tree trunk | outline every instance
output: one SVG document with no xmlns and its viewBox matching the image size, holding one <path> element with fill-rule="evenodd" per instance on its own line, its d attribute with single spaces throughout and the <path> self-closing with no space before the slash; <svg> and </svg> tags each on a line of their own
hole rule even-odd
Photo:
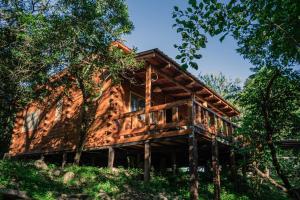
<svg viewBox="0 0 300 200">
<path fill-rule="evenodd" d="M 88 97 L 87 92 L 82 79 L 78 78 L 77 78 L 79 85 L 80 91 L 81 89 L 83 101 L 81 107 L 81 116 L 80 118 L 81 120 L 79 132 L 79 140 L 77 145 L 74 159 L 74 163 L 75 165 L 79 165 L 83 149 L 84 149 L 84 145 L 87 133 L 89 126 L 89 115 L 88 115 L 90 107 L 88 101 Z"/>
<path fill-rule="evenodd" d="M 290 190 L 293 188 L 292 187 L 287 177 L 284 173 L 282 169 L 278 160 L 275 146 L 273 142 L 273 139 L 274 131 L 270 121 L 269 120 L 269 107 L 270 95 L 272 87 L 273 84 L 276 78 L 280 75 L 280 71 L 276 71 L 270 79 L 269 83 L 268 83 L 266 88 L 266 92 L 263 98 L 262 109 L 263 116 L 264 122 L 264 126 L 266 133 L 266 141 L 271 154 L 272 159 L 272 163 L 275 168 L 277 174 L 282 181 L 284 185 L 284 187 L 288 190 L 288 194 L 289 194 L 291 198 L 298 199 L 299 195 L 296 191 Z"/>
</svg>

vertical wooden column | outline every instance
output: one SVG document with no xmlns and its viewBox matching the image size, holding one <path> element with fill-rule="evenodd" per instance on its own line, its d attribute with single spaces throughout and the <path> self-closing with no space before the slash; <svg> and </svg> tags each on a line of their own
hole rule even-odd
<svg viewBox="0 0 300 200">
<path fill-rule="evenodd" d="M 66 164 L 67 160 L 67 152 L 63 152 L 62 157 L 62 163 L 61 167 L 64 168 Z"/>
<path fill-rule="evenodd" d="M 173 152 L 172 155 L 171 160 L 172 158 L 172 171 L 174 176 L 176 173 L 176 169 L 177 171 L 176 167 L 177 169 L 176 162 L 176 152 Z"/>
<path fill-rule="evenodd" d="M 189 136 L 189 161 L 190 181 L 190 199 L 194 200 L 198 200 L 198 185 L 199 187 L 198 178 L 198 170 L 197 172 L 198 166 L 198 154 L 197 139 L 195 133 L 194 127 L 195 119 L 195 96 L 194 92 L 191 96 L 192 101 L 191 108 L 191 126 L 192 132 Z"/>
<path fill-rule="evenodd" d="M 198 200 L 198 185 L 199 187 L 198 178 L 198 174 L 197 170 L 198 166 L 198 158 L 197 141 L 194 131 L 190 134 L 189 139 L 189 163 L 190 181 L 190 199 L 193 200 Z"/>
<path fill-rule="evenodd" d="M 150 180 L 150 176 L 151 162 L 151 146 L 149 141 L 146 141 L 144 145 L 144 181 L 147 182 Z"/>
<path fill-rule="evenodd" d="M 152 69 L 151 65 L 148 65 L 146 68 L 146 75 L 145 80 L 146 78 L 145 83 L 146 81 L 145 88 L 145 121 L 146 125 L 150 125 L 150 115 L 151 99 L 151 77 Z"/>
<path fill-rule="evenodd" d="M 177 122 L 179 118 L 178 109 L 178 107 L 173 107 L 172 110 L 172 122 Z"/>
<path fill-rule="evenodd" d="M 141 155 L 139 152 L 136 157 L 136 167 L 138 168 L 142 168 L 142 160 L 141 162 L 142 158 L 141 160 Z"/>
<path fill-rule="evenodd" d="M 219 159 L 218 144 L 215 135 L 212 135 L 212 164 L 213 174 L 214 192 L 214 200 L 220 200 L 220 194 L 221 190 L 220 185 L 220 178 L 219 163 Z"/>
<path fill-rule="evenodd" d="M 112 147 L 109 147 L 108 150 L 108 168 L 112 169 L 114 166 L 115 151 L 116 150 Z"/>
<path fill-rule="evenodd" d="M 237 174 L 236 170 L 235 155 L 234 149 L 235 148 L 231 147 L 230 152 L 230 171 L 231 179 L 233 182 L 236 189 L 237 187 L 237 179 L 236 181 Z"/>
</svg>

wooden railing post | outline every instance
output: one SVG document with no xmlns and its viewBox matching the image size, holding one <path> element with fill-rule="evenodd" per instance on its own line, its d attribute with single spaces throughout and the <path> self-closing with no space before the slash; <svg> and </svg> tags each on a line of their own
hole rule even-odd
<svg viewBox="0 0 300 200">
<path fill-rule="evenodd" d="M 228 132 L 228 126 L 226 121 L 222 120 L 224 129 L 224 133 L 227 137 L 229 135 Z"/>
<path fill-rule="evenodd" d="M 151 77 L 152 69 L 151 65 L 148 65 L 146 68 L 146 77 L 145 94 L 145 121 L 146 125 L 150 125 L 150 115 L 151 99 Z"/>
<path fill-rule="evenodd" d="M 195 118 L 196 114 L 195 107 L 196 106 L 195 101 L 195 93 L 192 93 L 191 98 L 192 102 L 191 100 L 191 124 L 192 126 L 195 125 Z"/>
<path fill-rule="evenodd" d="M 173 107 L 172 110 L 172 122 L 177 122 L 178 120 L 178 116 L 179 118 L 178 113 L 178 107 Z"/>
</svg>

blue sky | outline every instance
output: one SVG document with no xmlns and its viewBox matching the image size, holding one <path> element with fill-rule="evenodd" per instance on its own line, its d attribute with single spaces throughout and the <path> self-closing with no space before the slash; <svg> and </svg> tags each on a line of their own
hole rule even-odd
<svg viewBox="0 0 300 200">
<path fill-rule="evenodd" d="M 173 21 L 171 13 L 174 5 L 178 5 L 180 7 L 184 7 L 187 5 L 186 0 L 126 0 L 129 10 L 130 17 L 134 24 L 135 28 L 131 34 L 125 37 L 126 43 L 129 47 L 137 47 L 139 51 L 150 50 L 148 49 L 158 48 L 174 59 L 177 54 L 177 50 L 172 46 L 176 43 L 179 43 L 180 39 L 179 36 L 172 27 Z M 202 73 L 217 73 L 221 72 L 231 78 L 240 78 L 243 82 L 251 73 L 250 69 L 252 65 L 241 57 L 236 51 L 236 42 L 230 38 L 225 39 L 221 44 L 217 38 L 209 38 L 208 41 L 207 47 L 200 52 L 204 56 L 198 61 L 199 68 L 197 71 L 190 68 L 188 70 L 195 75 Z"/>
</svg>

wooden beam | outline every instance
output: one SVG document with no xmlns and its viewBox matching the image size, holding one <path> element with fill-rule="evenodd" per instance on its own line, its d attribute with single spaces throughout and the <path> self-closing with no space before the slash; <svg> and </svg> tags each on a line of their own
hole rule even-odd
<svg viewBox="0 0 300 200">
<path fill-rule="evenodd" d="M 112 147 L 109 147 L 108 150 L 108 168 L 112 169 L 114 166 L 115 151 L 116 150 Z"/>
<path fill-rule="evenodd" d="M 195 132 L 194 131 L 190 134 L 189 139 L 189 163 L 190 181 L 190 199 L 193 200 L 198 200 L 198 174 L 197 170 L 198 166 L 198 155 L 197 144 L 197 140 L 195 136 Z"/>
<path fill-rule="evenodd" d="M 200 89 L 202 90 L 196 91 L 196 94 L 202 95 L 203 94 L 209 94 L 209 92 L 204 88 Z"/>
<path fill-rule="evenodd" d="M 163 67 L 161 68 L 163 69 L 170 68 L 172 66 L 170 65 L 172 64 L 168 63 Z"/>
<path fill-rule="evenodd" d="M 171 94 L 172 96 L 177 97 L 190 96 L 190 93 L 184 92 L 180 93 Z"/>
<path fill-rule="evenodd" d="M 216 137 L 213 133 L 212 138 L 212 164 L 213 174 L 214 192 L 214 200 L 220 200 L 220 194 L 221 190 L 220 185 L 220 178 L 219 163 L 219 159 L 218 144 L 216 138 Z"/>
<path fill-rule="evenodd" d="M 147 182 L 150 180 L 150 176 L 151 162 L 151 146 L 149 141 L 146 141 L 144 145 L 144 181 Z"/>
<path fill-rule="evenodd" d="M 190 88 L 194 86 L 195 83 L 196 85 L 196 82 L 195 81 L 191 81 L 190 83 L 185 86 L 188 88 Z"/>
<path fill-rule="evenodd" d="M 153 67 L 154 70 L 162 77 L 168 80 L 179 87 L 186 91 L 187 93 L 191 94 L 192 92 L 192 90 L 182 84 L 178 83 L 178 81 L 177 81 L 172 77 L 168 75 L 167 74 L 156 67 Z M 204 87 L 201 91 L 197 91 L 196 94 L 201 94 L 199 95 L 205 94 L 209 94 L 211 97 L 211 95 L 214 96 L 212 92 L 205 88 Z M 210 105 L 211 105 L 212 108 L 213 106 L 214 105 L 209 104 Z M 218 98 L 219 100 L 219 97 L 215 97 Z M 193 81 L 193 79 L 190 80 Z M 219 110 L 218 108 L 217 110 Z"/>
<path fill-rule="evenodd" d="M 177 90 L 181 90 L 181 88 L 177 86 L 162 86 L 164 85 L 160 86 L 161 89 L 165 91 L 172 91 Z"/>
<path fill-rule="evenodd" d="M 171 82 L 181 88 L 187 92 L 191 94 L 192 93 L 191 90 L 187 88 L 181 84 L 172 77 L 168 75 L 167 74 L 156 67 L 153 67 L 153 68 L 158 74 Z"/>
<path fill-rule="evenodd" d="M 174 77 L 174 79 L 178 81 L 180 78 L 186 76 L 182 73 L 180 73 L 180 74 Z"/>
<path fill-rule="evenodd" d="M 152 66 L 150 65 L 148 65 L 146 69 L 146 80 L 145 91 L 146 89 L 145 94 L 145 121 L 146 125 L 149 125 L 150 123 L 150 115 L 151 99 L 151 80 Z"/>
</svg>

